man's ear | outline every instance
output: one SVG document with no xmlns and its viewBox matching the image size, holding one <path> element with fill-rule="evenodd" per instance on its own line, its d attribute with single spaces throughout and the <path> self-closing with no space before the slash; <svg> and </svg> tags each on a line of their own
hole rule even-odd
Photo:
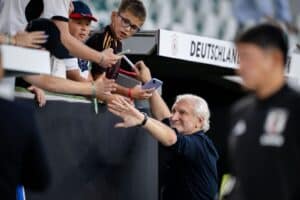
<svg viewBox="0 0 300 200">
<path fill-rule="evenodd" d="M 284 62 L 284 56 L 283 56 L 281 51 L 276 49 L 277 50 L 273 50 L 272 54 L 273 62 L 274 60 L 274 65 L 278 65 L 280 62 L 280 65 L 282 65 L 286 64 Z M 279 66 L 281 67 L 283 66 Z"/>
<path fill-rule="evenodd" d="M 202 125 L 203 125 L 203 121 L 204 121 L 203 117 L 197 117 L 198 121 L 199 124 Z"/>
</svg>

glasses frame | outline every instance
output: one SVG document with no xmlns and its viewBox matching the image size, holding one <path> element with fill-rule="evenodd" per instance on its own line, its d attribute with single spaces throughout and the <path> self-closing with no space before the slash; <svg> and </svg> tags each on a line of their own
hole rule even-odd
<svg viewBox="0 0 300 200">
<path fill-rule="evenodd" d="M 140 27 L 136 25 L 131 23 L 130 20 L 125 17 L 123 17 L 120 13 L 119 11 L 118 13 L 118 17 L 121 19 L 122 25 L 125 29 L 126 28 L 130 27 L 130 31 L 135 32 L 139 32 L 141 28 L 142 27 Z"/>
</svg>

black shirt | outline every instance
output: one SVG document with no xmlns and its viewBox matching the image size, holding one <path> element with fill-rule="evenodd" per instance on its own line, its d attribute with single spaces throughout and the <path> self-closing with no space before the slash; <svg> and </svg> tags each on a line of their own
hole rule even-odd
<svg viewBox="0 0 300 200">
<path fill-rule="evenodd" d="M 300 128 L 300 95 L 286 85 L 277 92 L 277 93 L 266 99 L 262 100 L 257 99 L 254 95 L 247 97 L 241 101 L 234 107 L 232 115 L 231 133 L 229 145 L 231 156 L 231 163 L 233 163 L 233 172 L 237 179 L 236 187 L 235 187 L 232 199 L 247 200 L 264 200 L 268 199 L 277 200 L 300 200 L 300 136 L 299 132 Z"/>
<path fill-rule="evenodd" d="M 182 135 L 175 130 L 177 134 L 177 142 L 170 147 L 163 147 L 163 152 L 169 154 L 169 159 L 164 161 L 162 165 L 163 165 L 160 179 L 163 179 L 162 187 L 161 190 L 162 200 L 212 200 L 217 198 L 218 185 L 217 174 L 217 166 L 218 154 L 211 140 L 201 131 L 195 133 L 191 135 Z M 170 121 L 166 119 L 162 121 L 168 125 Z"/>
<path fill-rule="evenodd" d="M 0 199 L 11 200 L 16 200 L 16 191 L 17 185 L 24 185 L 26 189 L 40 191 L 44 190 L 49 183 L 49 169 L 47 165 L 40 139 L 38 130 L 34 119 L 32 110 L 28 108 L 18 104 L 1 99 L 0 100 L 0 111 L 1 109 L 0 120 L 1 121 L 0 130 Z"/>
<path fill-rule="evenodd" d="M 98 51 L 103 51 L 104 49 L 111 48 L 113 49 L 115 54 L 116 54 L 122 51 L 122 43 L 114 37 L 113 33 L 111 30 L 110 26 L 106 26 L 104 30 L 101 32 L 97 32 L 92 35 L 86 42 L 87 46 L 88 46 Z M 118 72 L 120 66 L 120 62 L 116 63 L 113 67 L 106 69 L 96 63 L 92 63 L 92 66 L 91 73 L 93 76 L 101 74 L 106 71 L 109 78 L 113 78 L 113 79 L 117 78 Z"/>
</svg>

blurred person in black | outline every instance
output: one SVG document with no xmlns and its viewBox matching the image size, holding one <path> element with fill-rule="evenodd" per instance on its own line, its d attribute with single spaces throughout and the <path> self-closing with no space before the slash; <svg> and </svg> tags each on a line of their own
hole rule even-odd
<svg viewBox="0 0 300 200">
<path fill-rule="evenodd" d="M 0 108 L 1 112 L 0 119 L 1 123 L 0 130 L 0 157 L 1 161 L 0 168 L 0 198 L 7 200 L 16 200 L 16 190 L 18 185 L 24 185 L 27 189 L 40 192 L 45 190 L 48 186 L 50 177 L 49 170 L 46 160 L 43 147 L 41 142 L 38 129 L 34 117 L 33 111 L 23 105 L 5 100 L 0 98 Z M 0 80 L 3 75 L 3 70 L 1 64 L 1 57 L 0 60 Z"/>
<path fill-rule="evenodd" d="M 287 60 L 288 44 L 287 37 L 280 27 L 273 25 L 263 24 L 250 29 L 243 33 L 235 40 L 240 58 L 240 66 L 238 72 L 242 79 L 245 87 L 253 93 L 241 100 L 233 107 L 231 115 L 231 132 L 229 142 L 229 147 L 233 173 L 235 177 L 235 186 L 229 199 L 236 200 L 299 200 L 300 198 L 300 134 L 299 136 L 300 120 L 300 98 L 299 94 L 288 86 L 285 79 L 285 65 Z"/>
</svg>

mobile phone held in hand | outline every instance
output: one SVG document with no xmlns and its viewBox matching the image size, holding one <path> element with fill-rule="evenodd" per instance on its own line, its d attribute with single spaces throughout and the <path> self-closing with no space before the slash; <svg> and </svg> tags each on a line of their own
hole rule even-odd
<svg viewBox="0 0 300 200">
<path fill-rule="evenodd" d="M 119 59 L 118 62 L 111 67 L 110 68 L 106 68 L 106 78 L 111 79 L 117 79 L 119 72 L 121 62 Z M 131 52 L 129 51 L 131 50 L 127 49 L 123 51 L 116 54 L 121 56 L 124 55 L 126 53 Z"/>
<path fill-rule="evenodd" d="M 120 56 L 127 54 L 128 53 L 130 53 L 130 49 L 127 49 L 118 53 L 116 54 Z"/>
<path fill-rule="evenodd" d="M 135 65 L 130 61 L 126 55 L 123 55 L 123 59 L 127 62 L 132 69 L 136 69 Z"/>
<path fill-rule="evenodd" d="M 120 63 L 117 63 L 111 67 L 106 69 L 106 78 L 111 79 L 116 79 L 118 76 L 120 67 Z"/>
<path fill-rule="evenodd" d="M 156 89 L 160 87 L 161 85 L 162 87 L 163 82 L 161 80 L 154 78 L 151 79 L 151 80 L 146 83 L 142 86 L 142 89 L 152 89 L 152 88 Z"/>
</svg>

